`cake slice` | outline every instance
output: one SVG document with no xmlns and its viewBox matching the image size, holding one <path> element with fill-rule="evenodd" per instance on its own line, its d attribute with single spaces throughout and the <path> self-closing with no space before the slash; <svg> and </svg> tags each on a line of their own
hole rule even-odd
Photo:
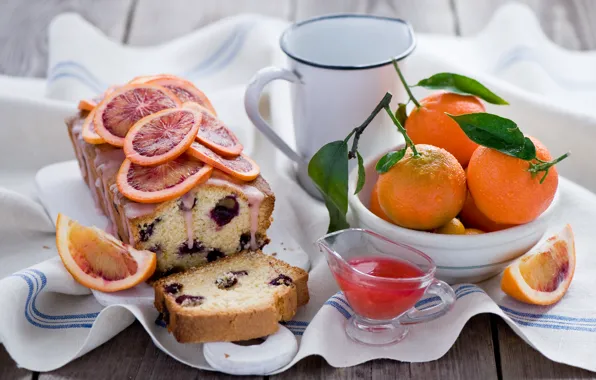
<svg viewBox="0 0 596 380">
<path fill-rule="evenodd" d="M 309 299 L 308 286 L 308 273 L 275 258 L 264 254 L 260 251 L 245 251 L 243 252 L 186 272 L 168 276 L 154 283 L 155 295 L 155 306 L 178 342 L 185 343 L 194 343 L 220 341 L 235 341 L 252 339 L 274 334 L 278 328 L 278 322 L 290 320 L 295 314 L 298 306 L 306 304 Z"/>
<path fill-rule="evenodd" d="M 259 175 L 254 181 L 246 182 L 235 179 L 215 169 L 210 179 L 192 189 L 181 197 L 161 203 L 139 203 L 129 200 L 120 193 L 116 184 L 117 173 L 125 157 L 122 149 L 108 144 L 93 145 L 85 142 L 82 137 L 82 123 L 89 112 L 84 111 L 67 121 L 68 130 L 83 177 L 89 188 L 97 209 L 110 220 L 106 230 L 137 249 L 154 251 L 157 255 L 157 267 L 154 278 L 181 271 L 248 249 L 260 249 L 270 241 L 266 232 L 271 223 L 275 197 L 265 179 Z"/>
</svg>

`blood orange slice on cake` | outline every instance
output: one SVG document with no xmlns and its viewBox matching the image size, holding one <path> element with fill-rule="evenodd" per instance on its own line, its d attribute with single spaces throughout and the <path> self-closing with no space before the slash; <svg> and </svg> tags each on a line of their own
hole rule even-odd
<svg viewBox="0 0 596 380">
<path fill-rule="evenodd" d="M 188 155 L 183 155 L 175 159 L 156 166 L 143 166 L 133 163 L 126 158 L 117 174 L 117 185 L 120 192 L 125 196 L 130 199 L 140 203 L 156 203 L 174 199 L 184 194 L 197 185 L 207 180 L 210 176 L 213 169 L 212 167 Z"/>
<path fill-rule="evenodd" d="M 242 152 L 243 147 L 234 133 L 225 126 L 221 120 L 220 120 L 205 108 L 198 104 L 193 102 L 188 102 L 183 104 L 183 108 L 186 108 L 196 110 L 203 114 L 203 118 L 196 137 L 201 143 L 220 155 L 226 157 L 232 157 L 237 156 Z"/>
<path fill-rule="evenodd" d="M 179 106 L 180 102 L 174 94 L 165 88 L 157 85 L 145 84 L 129 84 L 115 90 L 106 96 L 96 108 L 96 112 L 94 118 L 96 131 L 105 141 L 112 145 L 120 147 L 124 146 L 124 138 L 132 126 L 138 121 L 144 117 L 168 108 L 175 108 Z"/>
<path fill-rule="evenodd" d="M 127 158 L 133 163 L 145 166 L 151 166 L 163 163 L 179 156 L 187 150 L 195 139 L 202 117 L 202 113 L 189 109 L 180 109 L 167 109 L 145 117 L 137 122 L 129 131 L 125 138 L 124 151 Z"/>
<path fill-rule="evenodd" d="M 113 292 L 130 288 L 150 278 L 156 270 L 156 254 L 149 251 L 139 251 L 130 246 L 126 245 L 105 232 L 95 227 L 86 227 L 81 225 L 63 214 L 59 214 L 56 223 L 56 242 L 58 251 L 63 264 L 76 281 L 89 288 L 105 292 Z"/>
<path fill-rule="evenodd" d="M 576 261 L 574 236 L 571 226 L 567 225 L 563 230 L 536 247 L 529 253 L 507 267 L 502 278 L 501 287 L 506 294 L 522 302 L 539 305 L 550 305 L 559 301 L 565 294 L 572 280 L 574 274 Z"/>
<path fill-rule="evenodd" d="M 82 129 L 82 137 L 85 142 L 96 145 L 99 144 L 104 144 L 106 141 L 102 137 L 97 134 L 95 127 L 94 120 L 95 110 L 91 110 L 87 116 L 83 124 Z"/>
<path fill-rule="evenodd" d="M 254 161 L 244 154 L 231 158 L 226 158 L 219 155 L 207 147 L 196 141 L 194 141 L 186 153 L 236 178 L 246 181 L 251 181 L 258 177 L 260 170 L 259 166 Z"/>
<path fill-rule="evenodd" d="M 110 86 L 104 93 L 91 99 L 84 99 L 80 100 L 78 105 L 78 109 L 86 111 L 91 111 L 100 103 L 102 99 L 110 93 L 114 91 L 114 89 L 118 86 Z"/>
</svg>

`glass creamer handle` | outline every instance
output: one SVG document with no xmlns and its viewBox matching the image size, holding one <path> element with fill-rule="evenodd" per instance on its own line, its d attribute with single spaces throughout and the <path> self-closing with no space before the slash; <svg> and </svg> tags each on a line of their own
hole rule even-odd
<svg viewBox="0 0 596 380">
<path fill-rule="evenodd" d="M 440 304 L 421 310 L 414 308 L 407 312 L 399 318 L 399 323 L 404 325 L 415 324 L 432 320 L 444 315 L 452 308 L 456 300 L 456 296 L 454 291 L 448 284 L 435 278 L 426 291 L 425 294 L 430 294 L 438 296 L 441 300 Z"/>
<path fill-rule="evenodd" d="M 290 70 L 274 67 L 267 67 L 258 71 L 248 84 L 245 94 L 244 101 L 246 113 L 253 124 L 279 149 L 289 158 L 300 164 L 305 163 L 304 159 L 289 146 L 283 140 L 260 115 L 258 106 L 261 95 L 265 86 L 273 80 L 280 79 L 295 83 L 300 83 L 300 79 L 297 74 Z"/>
</svg>

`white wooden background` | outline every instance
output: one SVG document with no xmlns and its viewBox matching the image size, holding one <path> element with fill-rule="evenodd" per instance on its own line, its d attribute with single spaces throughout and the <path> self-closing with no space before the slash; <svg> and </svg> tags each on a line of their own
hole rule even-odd
<svg viewBox="0 0 596 380">
<path fill-rule="evenodd" d="M 224 17 L 245 12 L 259 13 L 295 21 L 328 13 L 352 12 L 401 17 L 410 21 L 417 32 L 466 36 L 475 34 L 485 26 L 497 8 L 508 0 L 0 0 L 0 74 L 9 75 L 45 77 L 47 61 L 47 28 L 54 15 L 69 11 L 79 13 L 114 40 L 126 44 L 142 46 L 162 43 Z M 440 360 L 427 363 L 402 363 L 394 361 L 380 360 L 345 369 L 334 369 L 317 357 L 306 358 L 277 378 L 298 379 L 390 378 L 411 379 L 463 379 L 596 378 L 595 374 L 549 361 L 525 343 L 499 318 L 480 314 L 469 321 L 451 350 Z M 228 376 L 193 369 L 175 361 L 157 349 L 139 324 L 135 323 L 118 336 L 90 353 L 60 369 L 46 374 L 33 373 L 18 368 L 0 345 L 0 379 L 40 379 L 47 380 L 88 378 L 95 379 L 222 379 Z M 596 0 L 518 0 L 534 9 L 547 35 L 557 44 L 572 50 L 596 50 Z"/>
</svg>

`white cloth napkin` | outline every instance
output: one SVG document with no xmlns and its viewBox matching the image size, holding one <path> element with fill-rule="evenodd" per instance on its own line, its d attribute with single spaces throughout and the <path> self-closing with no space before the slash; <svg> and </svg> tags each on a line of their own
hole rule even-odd
<svg viewBox="0 0 596 380">
<path fill-rule="evenodd" d="M 169 72 L 186 76 L 207 92 L 221 116 L 248 145 L 277 196 L 275 223 L 283 224 L 311 257 L 310 283 L 311 301 L 287 325 L 299 339 L 299 352 L 290 365 L 309 355 L 320 354 L 333 366 L 352 366 L 378 357 L 417 362 L 439 359 L 450 349 L 466 322 L 476 313 L 497 313 L 527 342 L 552 360 L 596 371 L 596 308 L 592 272 L 596 270 L 596 257 L 590 252 L 595 243 L 592 220 L 596 217 L 596 195 L 566 179 L 561 180 L 561 203 L 555 213 L 552 232 L 571 222 L 576 234 L 577 269 L 571 288 L 563 300 L 550 308 L 533 307 L 511 300 L 500 291 L 498 277 L 477 285 L 463 284 L 454 286 L 458 299 L 452 312 L 435 321 L 413 327 L 407 339 L 397 345 L 380 348 L 363 347 L 349 340 L 343 332 L 343 323 L 352 311 L 337 288 L 324 260 L 311 243 L 324 233 L 327 223 L 326 209 L 295 184 L 291 164 L 254 130 L 246 118 L 242 105 L 243 88 L 254 72 L 265 65 L 282 63 L 276 42 L 285 22 L 257 16 L 243 16 L 224 20 L 165 45 L 145 48 L 124 47 L 108 40 L 77 15 L 59 15 L 50 28 L 50 67 L 43 97 L 38 83 L 28 83 L 22 93 L 15 78 L 0 78 L 0 85 L 11 82 L 11 91 L 0 91 L 0 114 L 4 115 L 0 133 L 1 141 L 14 141 L 0 151 L 0 277 L 21 270 L 0 281 L 0 298 L 5 306 L 0 311 L 0 339 L 19 366 L 43 372 L 58 368 L 107 341 L 138 318 L 159 348 L 188 365 L 210 370 L 202 354 L 202 345 L 179 345 L 155 320 L 157 313 L 153 308 L 119 305 L 102 308 L 87 289 L 74 282 L 58 260 L 53 241 L 53 225 L 38 202 L 33 184 L 34 173 L 45 165 L 73 157 L 62 119 L 75 110 L 75 100 L 93 95 L 111 83 L 119 83 L 142 73 Z M 524 6 L 510 5 L 502 9 L 483 33 L 470 39 L 419 35 L 417 52 L 410 58 L 407 75 L 411 82 L 436 72 L 449 70 L 472 74 L 512 103 L 495 111 L 515 119 L 527 133 L 537 136 L 557 155 L 572 148 L 574 156 L 560 167 L 561 174 L 595 191 L 596 181 L 592 174 L 596 153 L 591 147 L 596 140 L 596 119 L 589 104 L 596 99 L 596 89 L 589 86 L 596 57 L 588 53 L 570 53 L 557 48 L 543 36 L 533 15 Z M 274 83 L 267 103 L 273 126 L 290 142 L 292 135 L 287 83 Z M 437 301 L 431 298 L 420 301 L 427 306 Z M 44 259 L 51 258 L 28 269 L 22 269 Z"/>
</svg>

